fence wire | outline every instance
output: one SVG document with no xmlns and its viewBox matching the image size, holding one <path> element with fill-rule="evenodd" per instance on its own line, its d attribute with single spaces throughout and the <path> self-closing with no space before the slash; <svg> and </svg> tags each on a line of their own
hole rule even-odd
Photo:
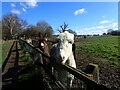
<svg viewBox="0 0 120 90">
<path fill-rule="evenodd" d="M 53 70 L 52 74 L 53 72 L 53 74 L 56 78 L 63 86 L 63 88 L 68 89 L 75 90 L 73 89 L 78 90 L 87 90 L 86 85 L 85 83 L 73 75 L 74 77 L 74 79 L 72 83 L 72 87 L 70 87 L 70 81 L 69 77 L 66 77 L 65 74 L 71 75 L 73 74 L 71 74 L 67 71 L 61 67 L 57 66 L 58 67 L 53 68 L 52 72 Z"/>
<path fill-rule="evenodd" d="M 44 66 L 43 62 L 44 58 L 43 57 L 50 59 L 48 60 L 52 59 L 50 57 L 46 55 L 38 49 L 35 49 L 34 46 L 29 44 L 23 40 L 20 40 L 21 47 L 26 51 L 29 53 L 31 58 L 36 61 L 38 60 L 40 63 L 44 68 L 46 72 L 46 73 L 50 73 L 48 74 L 55 78 L 55 81 L 58 85 L 59 88 L 59 84 L 63 89 L 80 90 L 111 90 L 107 88 L 107 87 L 99 85 L 94 81 L 89 79 L 87 75 L 82 72 L 80 72 L 77 70 L 73 68 L 66 66 L 55 63 L 50 64 L 52 65 L 51 67 L 53 68 L 46 69 L 48 68 Z M 74 76 L 74 79 L 72 83 L 72 85 L 70 88 L 70 79 L 69 77 L 65 77 L 69 75 Z M 54 90 L 56 88 L 55 86 Z M 66 74 L 68 75 L 65 75 Z"/>
</svg>

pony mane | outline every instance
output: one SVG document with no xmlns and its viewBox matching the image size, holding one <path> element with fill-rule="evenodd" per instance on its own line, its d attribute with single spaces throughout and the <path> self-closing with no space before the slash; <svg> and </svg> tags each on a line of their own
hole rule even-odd
<svg viewBox="0 0 120 90">
<path fill-rule="evenodd" d="M 59 34 L 61 35 L 57 36 L 59 37 L 57 38 L 63 41 L 68 41 L 72 43 L 74 43 L 74 35 L 70 33 L 67 31 L 64 32 Z"/>
</svg>

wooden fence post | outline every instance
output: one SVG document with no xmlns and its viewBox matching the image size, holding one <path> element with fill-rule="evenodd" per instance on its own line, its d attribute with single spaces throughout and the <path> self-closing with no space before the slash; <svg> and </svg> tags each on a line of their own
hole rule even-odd
<svg viewBox="0 0 120 90">
<path fill-rule="evenodd" d="M 91 77 L 89 78 L 94 79 L 98 84 L 99 82 L 99 68 L 97 64 L 95 64 L 89 63 L 89 64 L 86 68 L 85 73 L 86 73 Z"/>
</svg>

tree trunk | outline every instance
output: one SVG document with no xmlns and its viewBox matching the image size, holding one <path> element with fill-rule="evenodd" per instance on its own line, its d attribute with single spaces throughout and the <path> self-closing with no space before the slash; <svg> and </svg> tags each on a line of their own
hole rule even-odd
<svg viewBox="0 0 120 90">
<path fill-rule="evenodd" d="M 12 37 L 13 33 L 13 28 L 10 28 L 10 34 Z"/>
</svg>

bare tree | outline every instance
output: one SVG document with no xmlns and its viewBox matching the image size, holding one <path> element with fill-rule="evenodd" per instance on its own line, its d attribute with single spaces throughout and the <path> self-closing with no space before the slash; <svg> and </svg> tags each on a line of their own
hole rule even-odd
<svg viewBox="0 0 120 90">
<path fill-rule="evenodd" d="M 37 27 L 40 32 L 42 32 L 46 31 L 47 27 L 48 29 L 49 24 L 47 22 L 43 21 L 39 21 L 37 24 Z"/>
<path fill-rule="evenodd" d="M 20 35 L 20 36 L 24 36 L 24 35 L 29 38 L 33 37 L 37 37 L 39 33 L 36 27 L 37 26 L 31 25 L 30 25 L 24 30 L 23 30 L 21 34 Z"/>
<path fill-rule="evenodd" d="M 47 36 L 50 37 L 53 33 L 54 32 L 52 27 L 50 26 L 48 26 L 45 32 L 46 34 L 47 32 Z"/>
<path fill-rule="evenodd" d="M 3 29 L 3 31 L 5 27 L 8 31 L 6 31 L 10 33 L 10 36 L 17 35 L 19 32 L 21 30 L 27 26 L 27 22 L 26 21 L 19 18 L 16 14 L 10 14 L 12 13 L 8 14 L 4 16 L 3 17 L 2 21 Z M 4 31 L 4 33 L 5 33 L 5 32 Z"/>
<path fill-rule="evenodd" d="M 66 29 L 68 26 L 69 25 L 64 22 L 64 24 L 59 27 L 62 28 L 58 30 L 60 33 L 66 31 Z"/>
<path fill-rule="evenodd" d="M 0 31 L 1 35 L 0 33 L 0 39 L 2 39 L 2 20 L 0 20 Z"/>
<path fill-rule="evenodd" d="M 46 33 L 49 35 L 47 36 L 51 36 L 53 33 L 53 29 L 47 22 L 43 21 L 39 21 L 37 24 L 37 26 L 36 26 L 39 32 L 40 32 L 44 35 Z"/>
</svg>

